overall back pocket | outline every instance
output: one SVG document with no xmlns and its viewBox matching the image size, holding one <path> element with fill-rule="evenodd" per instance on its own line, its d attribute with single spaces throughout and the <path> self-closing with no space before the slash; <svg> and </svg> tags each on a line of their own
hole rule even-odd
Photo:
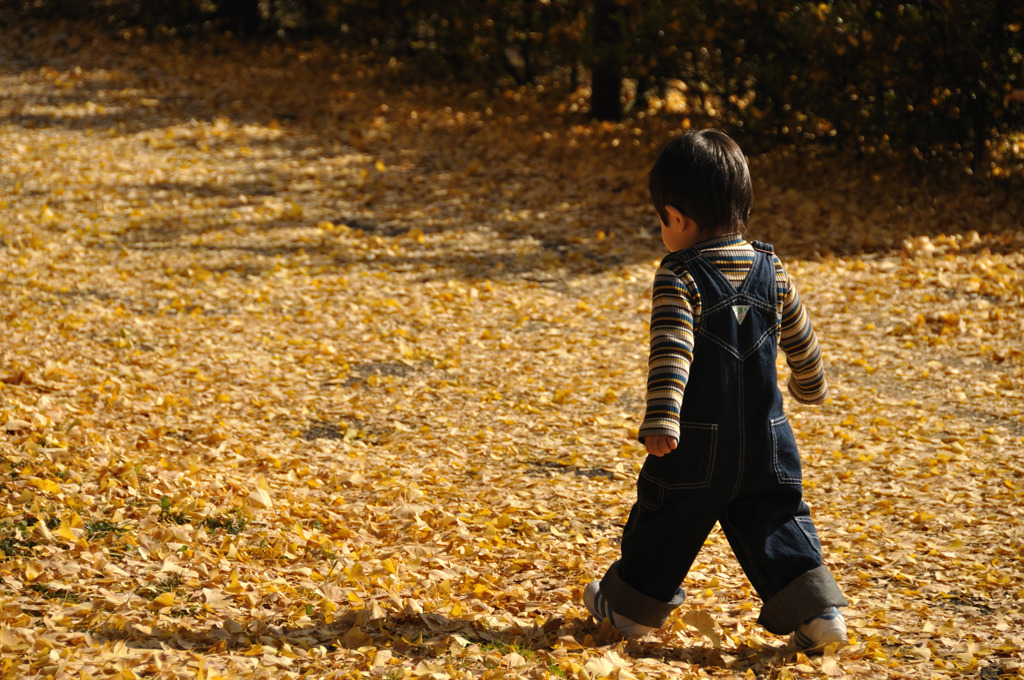
<svg viewBox="0 0 1024 680">
<path fill-rule="evenodd" d="M 718 424 L 691 423 L 683 422 L 680 426 L 680 434 L 679 443 L 676 449 L 661 457 L 648 455 L 644 463 L 640 476 L 667 489 L 702 489 L 710 486 L 717 452 Z"/>
<path fill-rule="evenodd" d="M 798 486 L 802 485 L 802 477 L 799 453 L 795 438 L 786 416 L 785 415 L 770 421 L 771 439 L 771 461 L 775 478 L 779 484 Z"/>
</svg>

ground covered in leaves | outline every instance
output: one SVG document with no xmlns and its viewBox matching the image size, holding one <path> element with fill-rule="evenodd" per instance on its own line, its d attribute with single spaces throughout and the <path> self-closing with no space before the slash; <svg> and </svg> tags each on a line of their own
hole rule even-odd
<svg viewBox="0 0 1024 680">
<path fill-rule="evenodd" d="M 413 85 L 405 64 L 311 49 L 151 42 L 137 33 L 102 39 L 82 27 L 18 27 L 0 34 L 0 550 L 0 667 L 3 677 L 567 677 L 982 677 L 1024 676 L 1024 468 L 1023 239 L 1020 228 L 1024 195 L 1012 173 L 987 184 L 951 171 L 920 176 L 871 160 L 778 151 L 751 159 L 757 182 L 753 235 L 776 243 L 809 304 L 829 363 L 832 397 L 822 408 L 789 407 L 805 459 L 806 488 L 831 566 L 849 597 L 852 646 L 835 656 L 783 658 L 779 639 L 755 625 L 758 605 L 720 533 L 714 533 L 686 585 L 690 600 L 659 633 L 640 641 L 615 641 L 578 604 L 582 588 L 614 559 L 643 451 L 632 440 L 642 411 L 650 280 L 661 252 L 642 184 L 656 148 L 682 120 L 663 111 L 624 126 L 590 124 L 565 92 L 467 92 Z"/>
</svg>

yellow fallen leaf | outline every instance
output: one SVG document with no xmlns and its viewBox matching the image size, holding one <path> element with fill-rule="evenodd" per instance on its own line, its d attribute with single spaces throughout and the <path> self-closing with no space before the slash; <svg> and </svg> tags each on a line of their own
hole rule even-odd
<svg viewBox="0 0 1024 680">
<path fill-rule="evenodd" d="M 262 509 L 271 509 L 273 505 L 272 499 L 267 491 L 262 488 L 257 488 L 248 495 L 247 500 L 249 504 Z"/>
<path fill-rule="evenodd" d="M 704 610 L 688 610 L 683 617 L 683 621 L 687 624 L 697 629 L 701 634 L 710 639 L 715 648 L 721 647 L 721 639 L 716 627 L 714 619 L 710 613 Z"/>
<path fill-rule="evenodd" d="M 821 668 L 822 672 L 829 676 L 835 677 L 841 675 L 843 671 L 834 656 L 824 656 L 821 661 Z"/>
<path fill-rule="evenodd" d="M 42 491 L 49 493 L 59 493 L 61 489 L 58 483 L 48 479 L 33 479 L 33 484 Z"/>
<path fill-rule="evenodd" d="M 70 526 L 66 522 L 62 522 L 57 528 L 52 531 L 52 535 L 71 541 L 76 541 L 77 539 Z"/>
<path fill-rule="evenodd" d="M 20 419 L 9 419 L 4 425 L 2 429 L 7 432 L 17 432 L 29 429 L 33 426 L 30 422 Z"/>
<path fill-rule="evenodd" d="M 566 636 L 559 637 L 557 641 L 558 645 L 568 650 L 573 649 L 583 649 L 582 645 L 571 635 L 564 635 Z"/>
<path fill-rule="evenodd" d="M 18 652 L 26 649 L 28 644 L 17 632 L 6 626 L 0 627 L 0 650 L 7 652 Z"/>
<path fill-rule="evenodd" d="M 230 584 L 223 590 L 235 594 L 240 594 L 246 592 L 246 589 L 240 584 L 238 576 L 237 570 L 233 570 L 230 575 Z"/>
<path fill-rule="evenodd" d="M 515 668 L 524 666 L 528 663 L 525 657 L 517 652 L 512 652 L 504 656 L 502 660 L 503 665 L 510 668 Z"/>
<path fill-rule="evenodd" d="M 153 599 L 153 604 L 162 607 L 170 607 L 174 605 L 175 600 L 175 596 L 174 592 L 166 592 L 159 595 Z"/>
<path fill-rule="evenodd" d="M 596 657 L 587 661 L 583 669 L 592 677 L 606 677 L 612 675 L 615 671 L 617 667 L 612 662 L 605 658 L 601 657 Z"/>
</svg>

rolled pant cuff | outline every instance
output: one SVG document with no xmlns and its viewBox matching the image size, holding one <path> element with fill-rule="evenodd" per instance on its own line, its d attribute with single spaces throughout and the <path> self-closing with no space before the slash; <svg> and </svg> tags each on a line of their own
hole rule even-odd
<svg viewBox="0 0 1024 680">
<path fill-rule="evenodd" d="M 601 593 L 608 602 L 615 613 L 625 616 L 640 624 L 654 628 L 660 628 L 665 622 L 672 611 L 684 602 L 685 596 L 681 589 L 677 589 L 676 595 L 668 602 L 658 600 L 639 591 L 624 581 L 619 574 L 618 561 L 611 565 L 601 581 L 600 586 Z"/>
<path fill-rule="evenodd" d="M 824 565 L 803 573 L 765 603 L 759 616 L 758 623 L 772 633 L 784 635 L 793 632 L 800 624 L 831 606 L 841 607 L 849 605 L 834 578 Z"/>
</svg>

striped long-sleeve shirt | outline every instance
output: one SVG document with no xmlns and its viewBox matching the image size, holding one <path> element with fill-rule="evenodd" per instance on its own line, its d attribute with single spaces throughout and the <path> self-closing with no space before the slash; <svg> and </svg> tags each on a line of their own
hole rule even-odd
<svg viewBox="0 0 1024 680">
<path fill-rule="evenodd" d="M 638 431 L 640 442 L 650 435 L 664 435 L 679 439 L 679 416 L 694 351 L 694 330 L 700 320 L 701 310 L 700 292 L 683 261 L 668 255 L 656 273 L 653 288 L 646 418 Z M 791 372 L 789 391 L 801 403 L 822 404 L 828 391 L 819 344 L 796 289 L 778 257 L 773 255 L 778 291 L 778 305 L 781 315 L 781 335 L 779 343 L 786 355 Z M 753 266 L 755 252 L 751 244 L 738 235 L 730 234 L 702 242 L 697 245 L 706 259 L 719 269 L 734 286 L 740 286 Z"/>
</svg>

